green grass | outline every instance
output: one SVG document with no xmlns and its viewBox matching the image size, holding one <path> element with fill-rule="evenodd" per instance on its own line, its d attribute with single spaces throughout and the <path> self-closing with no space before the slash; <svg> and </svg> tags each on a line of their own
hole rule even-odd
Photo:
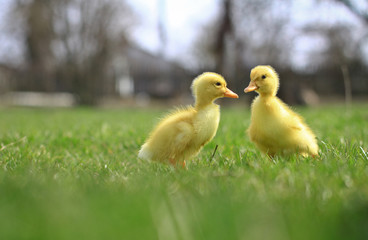
<svg viewBox="0 0 368 240">
<path fill-rule="evenodd" d="M 153 126 L 164 113 L 162 109 L 139 110 L 133 109 L 114 110 L 88 109 L 0 109 L 0 239 L 158 239 L 162 240 L 209 239 L 368 239 L 368 105 L 354 105 L 348 114 L 343 106 L 324 106 L 316 108 L 297 108 L 318 136 L 321 152 L 319 160 L 297 156 L 275 158 L 272 162 L 256 150 L 245 134 L 249 121 L 249 109 L 222 107 L 221 121 L 217 135 L 188 166 L 188 170 L 176 169 L 163 164 L 140 161 L 136 156 L 140 146 Z M 218 149 L 213 159 L 210 158 L 217 144 Z"/>
</svg>

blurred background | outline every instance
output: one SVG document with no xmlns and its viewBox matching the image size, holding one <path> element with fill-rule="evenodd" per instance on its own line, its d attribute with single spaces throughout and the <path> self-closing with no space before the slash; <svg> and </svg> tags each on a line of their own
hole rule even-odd
<svg viewBox="0 0 368 240">
<path fill-rule="evenodd" d="M 112 105 L 146 106 L 155 103 L 187 103 L 191 101 L 189 85 L 194 77 L 204 71 L 216 71 L 227 79 L 229 88 L 241 95 L 240 103 L 249 102 L 254 95 L 242 93 L 248 84 L 250 70 L 257 65 L 263 64 L 272 65 L 282 78 L 279 97 L 290 104 L 310 105 L 333 101 L 367 101 L 368 94 L 368 0 L 187 0 L 183 1 L 173 0 L 0 0 L 0 104 L 37 106 Z"/>
</svg>

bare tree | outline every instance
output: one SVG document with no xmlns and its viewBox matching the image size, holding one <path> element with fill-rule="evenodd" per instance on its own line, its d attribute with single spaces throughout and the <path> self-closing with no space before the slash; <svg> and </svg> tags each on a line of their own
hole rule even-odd
<svg viewBox="0 0 368 240">
<path fill-rule="evenodd" d="M 356 4 L 354 1 L 348 0 L 334 0 L 341 3 L 346 6 L 349 10 L 364 21 L 365 21 L 366 24 L 368 24 L 368 13 L 366 9 L 364 10 L 360 9 Z"/>
<path fill-rule="evenodd" d="M 40 91 L 50 91 L 63 90 L 72 92 L 78 96 L 81 104 L 95 104 L 97 100 L 107 92 L 111 93 L 114 85 L 114 78 L 111 66 L 116 56 L 123 53 L 124 48 L 127 44 L 126 37 L 127 30 L 132 21 L 132 15 L 128 8 L 123 1 L 113 0 L 96 0 L 92 1 L 74 0 L 32 0 L 26 1 L 18 0 L 14 12 L 18 12 L 17 17 L 24 17 L 24 27 L 23 36 L 25 44 L 25 64 L 28 75 L 24 88 Z"/>
<path fill-rule="evenodd" d="M 123 54 L 123 49 L 127 43 L 125 36 L 125 30 L 126 26 L 118 26 L 119 21 L 117 16 L 124 11 L 118 6 L 116 1 L 102 1 L 60 0 L 55 2 L 55 11 L 56 23 L 59 23 L 55 27 L 57 38 L 54 43 L 55 47 L 55 53 L 58 57 L 60 69 L 58 69 L 61 79 L 71 87 L 80 98 L 81 104 L 92 104 L 107 91 L 106 87 L 115 85 L 111 70 L 112 62 L 115 58 L 116 54 Z M 72 10 L 75 16 L 70 16 Z M 127 17 L 128 12 L 125 12 L 125 17 Z"/>
<path fill-rule="evenodd" d="M 286 63 L 290 49 L 286 43 L 283 32 L 288 20 L 288 14 L 274 13 L 275 5 L 279 4 L 287 6 L 287 2 L 267 0 L 263 1 L 253 0 L 244 1 L 238 0 L 223 0 L 218 18 L 203 29 L 202 33 L 199 37 L 195 46 L 197 55 L 201 60 L 199 62 L 207 62 L 207 66 L 229 77 L 233 83 L 239 90 L 241 87 L 241 83 L 246 76 L 250 66 L 257 64 L 271 64 L 279 66 Z"/>
<path fill-rule="evenodd" d="M 39 91 L 51 91 L 53 88 L 51 80 L 52 78 L 53 65 L 54 60 L 51 48 L 51 43 L 53 38 L 52 13 L 50 10 L 50 1 L 32 1 L 30 2 L 18 0 L 16 4 L 16 9 L 14 9 L 14 18 L 25 18 L 20 22 L 16 22 L 19 24 L 23 24 L 22 28 L 20 27 L 23 31 L 23 40 L 25 52 L 24 53 L 24 60 L 27 64 L 25 66 L 28 77 L 21 82 L 19 88 L 22 89 L 29 89 Z"/>
<path fill-rule="evenodd" d="M 233 37 L 233 25 L 231 17 L 232 5 L 233 0 L 223 0 L 222 5 L 222 12 L 219 21 L 220 21 L 219 26 L 216 33 L 215 40 L 213 48 L 213 51 L 215 55 L 215 68 L 217 72 L 223 73 L 224 71 L 224 60 L 226 52 L 226 40 Z"/>
</svg>

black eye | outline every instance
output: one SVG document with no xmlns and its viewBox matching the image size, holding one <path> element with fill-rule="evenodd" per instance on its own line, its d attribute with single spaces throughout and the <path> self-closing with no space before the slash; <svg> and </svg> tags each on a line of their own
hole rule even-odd
<svg viewBox="0 0 368 240">
<path fill-rule="evenodd" d="M 266 77 L 266 75 L 262 75 L 262 79 L 265 79 Z"/>
<path fill-rule="evenodd" d="M 221 86 L 221 83 L 220 82 L 216 82 L 215 85 L 217 86 Z"/>
</svg>

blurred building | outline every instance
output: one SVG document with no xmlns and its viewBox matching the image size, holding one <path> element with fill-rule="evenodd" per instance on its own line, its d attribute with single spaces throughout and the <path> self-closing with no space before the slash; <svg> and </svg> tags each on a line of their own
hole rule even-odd
<svg viewBox="0 0 368 240">
<path fill-rule="evenodd" d="M 155 98 L 164 99 L 176 97 L 184 93 L 188 93 L 190 84 L 192 80 L 192 75 L 185 68 L 174 62 L 166 59 L 164 57 L 150 53 L 138 47 L 128 45 L 121 53 L 116 55 L 112 65 L 110 77 L 102 81 L 103 88 L 101 97 L 117 97 L 128 98 L 138 94 L 146 96 L 150 98 Z M 59 82 L 57 74 L 48 81 L 54 82 L 53 87 L 50 91 L 40 91 L 40 89 L 49 89 L 44 86 L 40 86 L 47 81 L 43 81 L 38 82 L 38 87 L 33 84 L 27 84 L 27 76 L 22 74 L 22 70 L 11 68 L 5 65 L 0 65 L 0 95 L 9 92 L 45 92 L 55 93 L 66 92 L 73 93 L 73 89 L 67 84 L 56 84 Z M 13 95 L 17 97 L 22 95 Z M 88 83 L 88 80 L 84 82 Z"/>
<path fill-rule="evenodd" d="M 167 98 L 174 97 L 180 94 L 188 91 L 191 80 L 191 74 L 184 68 L 177 63 L 166 59 L 164 57 L 153 54 L 136 47 L 130 47 L 126 49 L 127 66 L 128 64 L 127 71 L 134 84 L 134 94 L 144 93 L 155 98 Z"/>
</svg>

